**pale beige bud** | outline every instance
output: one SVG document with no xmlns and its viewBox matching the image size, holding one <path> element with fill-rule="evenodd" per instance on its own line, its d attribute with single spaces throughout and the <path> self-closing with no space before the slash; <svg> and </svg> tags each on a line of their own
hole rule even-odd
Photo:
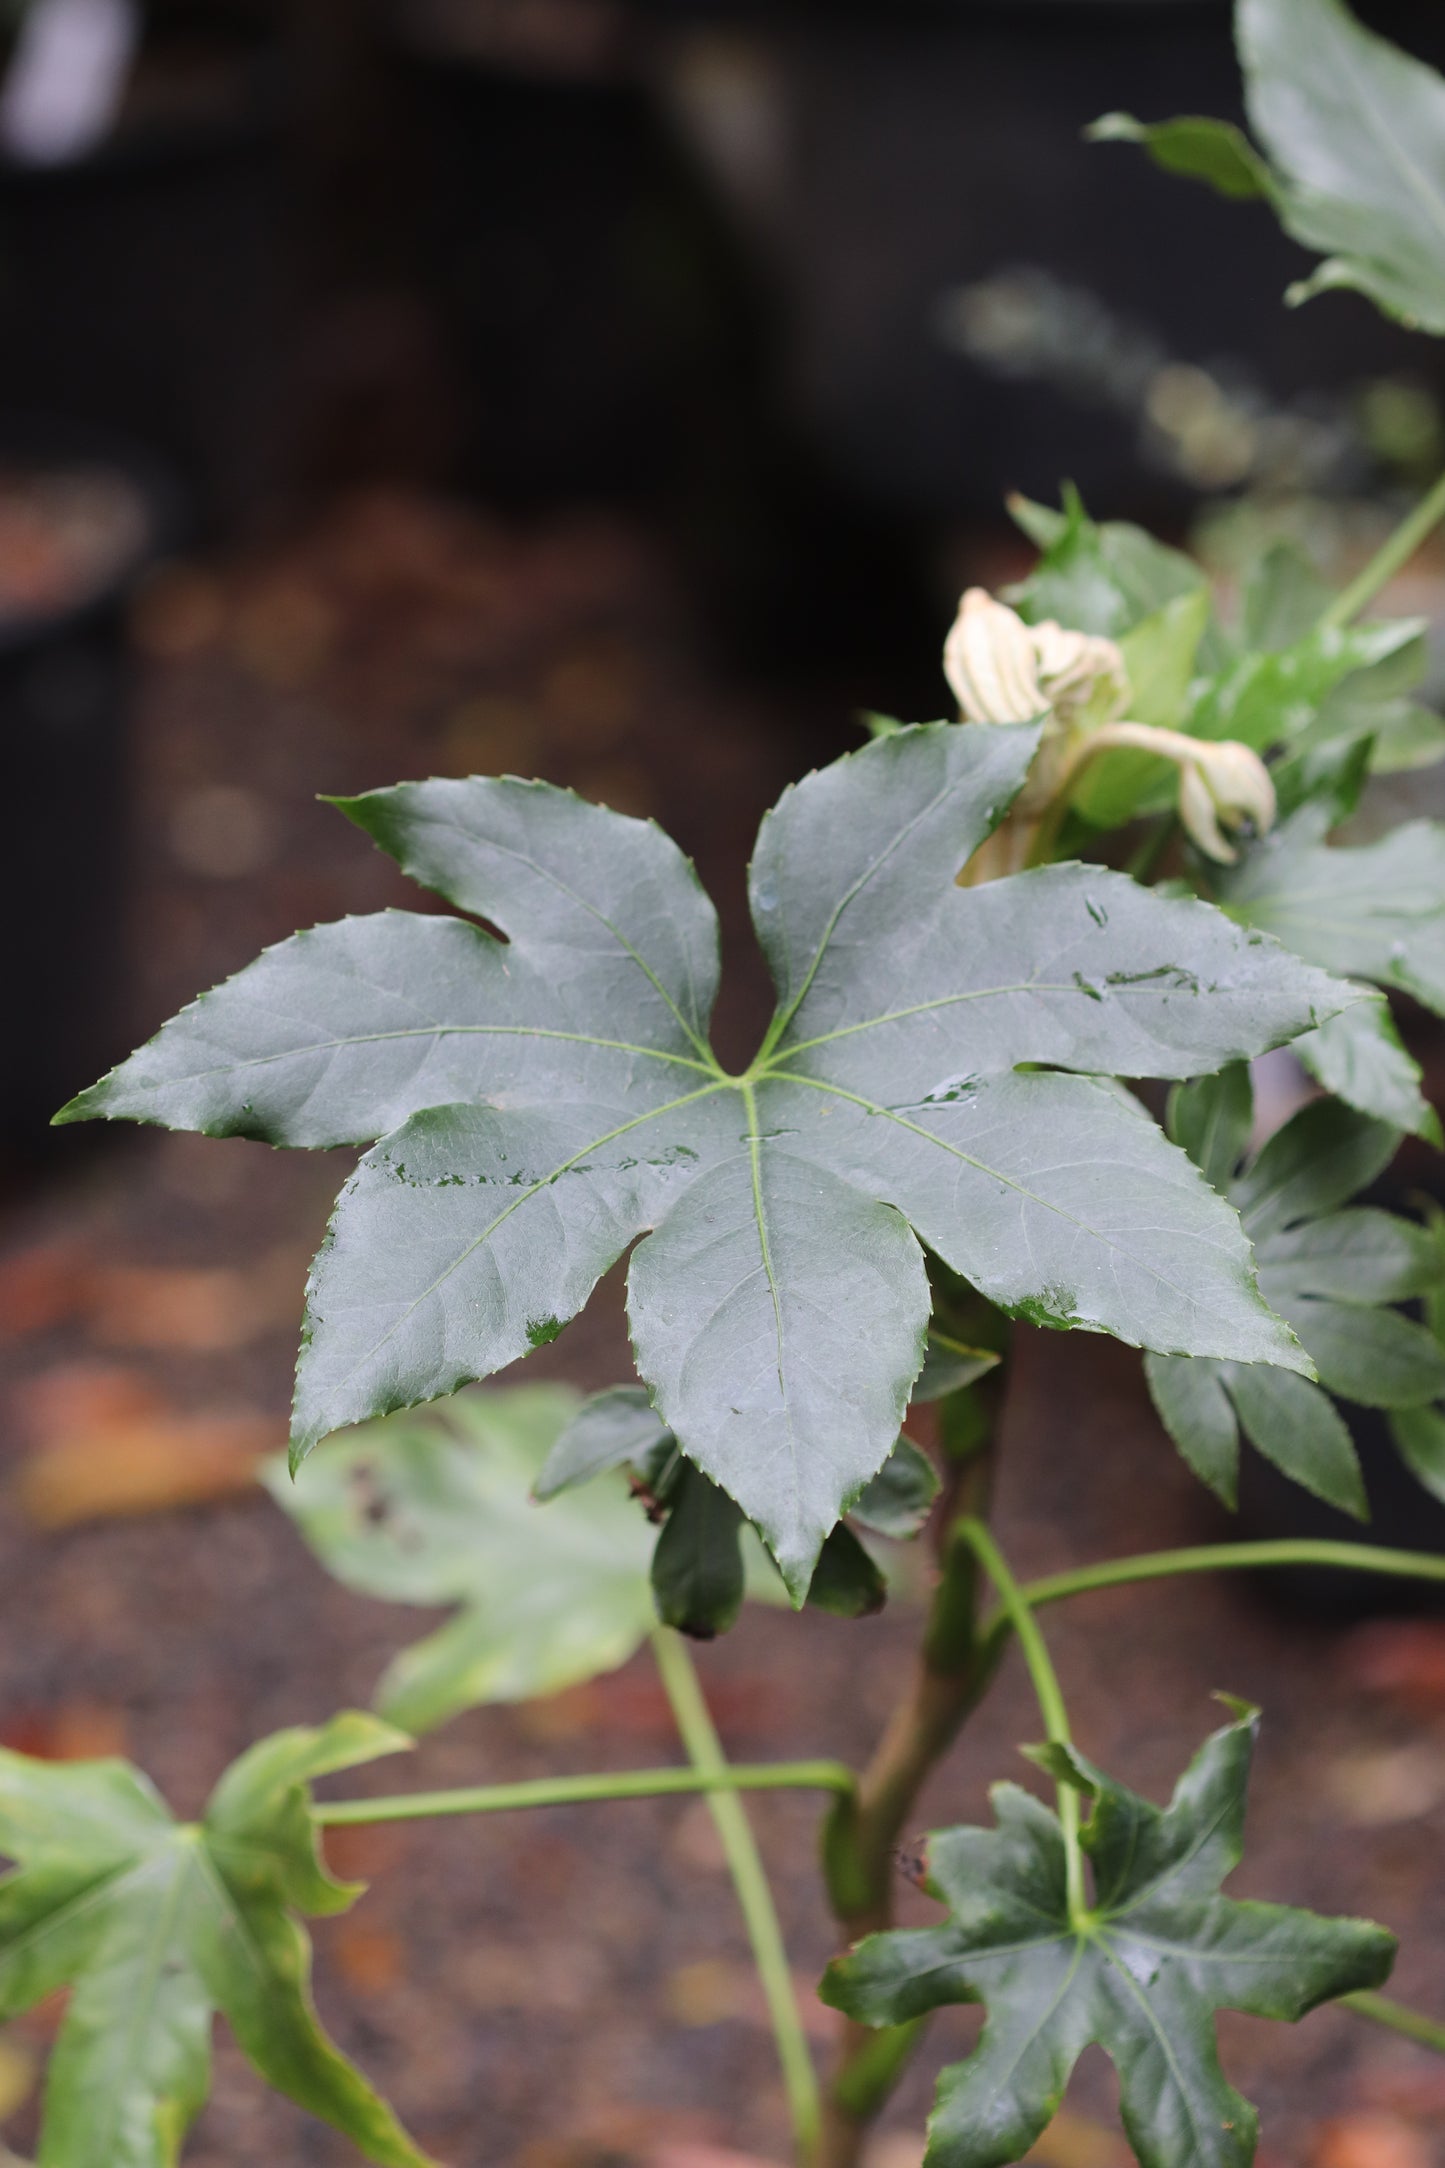
<svg viewBox="0 0 1445 2168">
<path fill-rule="evenodd" d="M 1276 793 L 1265 765 L 1256 753 L 1238 741 L 1194 741 L 1195 756 L 1180 768 L 1179 811 L 1184 828 L 1204 853 L 1222 863 L 1233 863 L 1239 854 L 1223 831 L 1249 821 L 1260 834 L 1272 827 L 1277 811 Z"/>
<path fill-rule="evenodd" d="M 1266 766 L 1255 752 L 1238 741 L 1208 741 L 1178 731 L 1125 720 L 1107 723 L 1091 731 L 1074 757 L 1059 787 L 1069 788 L 1087 761 L 1110 749 L 1140 750 L 1173 762 L 1179 770 L 1178 809 L 1183 826 L 1200 849 L 1221 863 L 1233 863 L 1239 855 L 1224 830 L 1249 821 L 1260 834 L 1272 827 L 1277 813 L 1276 795 Z"/>
<path fill-rule="evenodd" d="M 1040 689 L 1032 634 L 1017 613 L 978 587 L 966 590 L 944 648 L 944 672 L 959 704 L 963 721 L 998 724 L 1022 724 L 1036 719 L 1049 705 Z"/>
<path fill-rule="evenodd" d="M 1056 714 L 1066 724 L 1080 717 L 1086 709 L 1093 710 L 1095 721 L 1108 721 L 1121 714 L 1127 705 L 1130 687 L 1123 655 L 1116 643 L 1103 637 L 1066 629 L 1051 619 L 1031 628 L 1041 690 Z"/>
</svg>

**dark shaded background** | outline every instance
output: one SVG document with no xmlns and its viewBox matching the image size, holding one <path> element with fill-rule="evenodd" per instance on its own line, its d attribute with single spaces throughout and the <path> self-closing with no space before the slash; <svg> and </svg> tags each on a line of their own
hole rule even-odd
<svg viewBox="0 0 1445 2168">
<path fill-rule="evenodd" d="M 304 1267 L 347 1161 L 146 1133 L 46 1131 L 48 1112 L 193 994 L 301 924 L 423 898 L 315 797 L 430 772 L 533 772 L 664 823 L 695 857 L 725 916 L 722 1045 L 743 1056 L 767 1006 L 741 903 L 755 821 L 785 781 L 856 742 L 855 708 L 944 713 L 938 650 L 961 584 L 1005 581 L 1027 561 L 999 500 L 1077 479 L 1096 514 L 1142 517 L 1180 539 L 1202 509 L 1301 524 L 1343 563 L 1442 454 L 1440 357 L 1343 295 L 1286 313 L 1279 294 L 1304 261 L 1269 221 L 1079 138 L 1103 109 L 1239 111 L 1226 8 L 1193 0 L 734 6 L 612 0 L 299 0 L 276 6 L 154 3 L 122 108 L 91 152 L 53 168 L 0 161 L 0 708 L 10 753 L 1 976 L 11 1040 L 0 1078 L 1 1738 L 34 1753 L 132 1753 L 189 1813 L 226 1760 L 262 1731 L 360 1699 L 416 1621 L 332 1588 L 252 1482 L 255 1456 L 280 1442 Z M 377 1878 L 365 1904 L 319 1937 L 322 2010 L 430 2145 L 458 2168 L 709 2168 L 707 2145 L 784 2157 L 775 2067 L 704 1809 L 660 1804 L 349 1838 L 343 1866 Z M 1445 1638 L 1433 1620 L 1380 1623 L 1206 1583 L 1091 1599 L 1060 1655 L 1085 1747 L 1158 1796 L 1212 1720 L 1212 1687 L 1258 1698 L 1269 1713 L 1245 1889 L 1379 1916 L 1410 1934 L 1399 1992 L 1440 2010 L 1438 1853 L 1445 1807 Z M 1212 1514 L 1159 1435 L 1127 1350 L 1026 1336 L 1005 1456 L 1000 1523 L 1024 1570 L 1211 1533 Z M 1424 2168 L 1438 2159 L 1445 2081 L 1422 2054 L 1329 2014 L 1293 2032 L 1229 2024 L 1233 2073 L 1263 2103 L 1272 2168 Z M 867 1625 L 748 1620 L 704 1662 L 731 1749 L 864 1754 L 906 1666 L 917 1616 L 904 1599 Z M 552 1704 L 470 1716 L 427 1745 L 406 1781 L 443 1783 L 672 1756 L 663 1704 L 642 1663 Z M 226 2047 L 193 2153 L 197 2168 L 346 2161 L 349 2149 L 264 2094 Z M 141 527 L 92 578 L 6 507 L 76 467 L 121 480 Z M 930 1798 L 935 1815 L 974 1815 L 1037 1721 L 1012 1671 Z M 806 1801 L 756 1809 L 802 1974 L 828 1954 Z M 529 1367 L 595 1387 L 628 1374 L 617 1287 Z M 1042 2157 L 1062 2168 L 1111 2168 L 1108 2074 L 1090 2066 Z M 22 2151 L 33 2134 L 33 2082 L 56 2009 L 0 2033 L 0 2106 Z M 927 2097 L 921 2073 L 902 2095 L 874 2168 L 913 2168 Z M 1441 9 L 1397 4 L 1366 18 L 1445 62 Z M 1429 563 L 1397 599 L 1443 614 Z M 1402 1534 L 1430 1536 L 1414 1498 Z"/>
</svg>

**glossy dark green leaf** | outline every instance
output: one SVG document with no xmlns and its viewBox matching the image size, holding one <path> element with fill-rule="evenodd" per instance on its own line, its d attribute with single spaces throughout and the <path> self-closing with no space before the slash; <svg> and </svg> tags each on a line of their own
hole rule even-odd
<svg viewBox="0 0 1445 2168">
<path fill-rule="evenodd" d="M 1305 1489 L 1355 1518 L 1366 1518 L 1368 1505 L 1357 1455 L 1348 1428 L 1327 1393 L 1309 1381 L 1267 1365 L 1243 1365 L 1149 1354 L 1145 1358 L 1146 1379 L 1156 1410 L 1187 1464 L 1230 1510 L 1237 1504 L 1240 1429 L 1259 1453 Z"/>
<path fill-rule="evenodd" d="M 740 1539 L 744 1521 L 739 1506 L 698 1469 L 685 1462 L 670 1496 L 668 1515 L 655 1544 L 651 1568 L 651 1585 L 659 1619 L 694 1638 L 710 1639 L 734 1625 L 745 1596 L 745 1573 Z"/>
<path fill-rule="evenodd" d="M 1258 1245 L 1297 1221 L 1316 1218 L 1343 1205 L 1382 1173 L 1394 1157 L 1399 1137 L 1387 1124 L 1368 1120 L 1335 1102 L 1320 1099 L 1305 1106 L 1269 1138 L 1252 1162 L 1240 1172 L 1230 1191 L 1253 1241 Z"/>
<path fill-rule="evenodd" d="M 1392 1310 L 1324 1300 L 1280 1290 L 1280 1313 L 1289 1315 L 1303 1344 L 1309 1349 L 1321 1382 L 1329 1391 L 1358 1404 L 1391 1409 L 1406 1408 L 1445 1395 L 1445 1352 L 1424 1327 Z"/>
<path fill-rule="evenodd" d="M 1231 1511 L 1237 1506 L 1240 1449 L 1238 1420 L 1226 1384 L 1229 1367 L 1213 1360 L 1149 1355 L 1144 1358 L 1145 1377 L 1157 1414 L 1188 1466 Z"/>
<path fill-rule="evenodd" d="M 577 1395 L 559 1386 L 532 1386 L 460 1395 L 440 1411 L 367 1425 L 328 1443 L 293 1482 L 279 1461 L 268 1470 L 268 1486 L 331 1573 L 362 1593 L 405 1604 L 455 1607 L 448 1622 L 393 1658 L 376 1691 L 381 1713 L 413 1731 L 427 1730 L 476 1703 L 527 1699 L 555 1692 L 624 1663 L 655 1624 L 648 1578 L 654 1535 L 620 1477 L 539 1505 L 530 1495 L 549 1454 L 578 1407 Z"/>
<path fill-rule="evenodd" d="M 1223 1897 L 1218 1887 L 1241 1857 L 1246 1786 L 1256 1720 L 1251 1711 L 1209 1739 L 1162 1812 L 1069 1749 L 1044 1749 L 1040 1758 L 1093 1802 L 1082 1841 L 1094 1878 L 1093 1902 L 1083 1919 L 1070 1918 L 1063 1833 L 1056 1815 L 1015 1785 L 994 1787 L 995 1828 L 957 1828 L 933 1834 L 925 1851 L 928 1886 L 950 1913 L 944 1925 L 872 1935 L 828 1969 L 823 2000 L 868 2025 L 900 2024 L 948 2004 L 983 2002 L 988 2013 L 975 2051 L 943 2072 L 930 2125 L 924 2168 L 999 2168 L 1026 2155 L 1058 2108 L 1074 2065 L 1086 2044 L 1100 2043 L 1116 2065 L 1124 2130 L 1143 2168 L 1247 2168 L 1254 2154 L 1258 2118 L 1222 2075 L 1215 2040 L 1215 2012 L 1223 2007 L 1292 2022 L 1331 1997 L 1380 1985 L 1394 1960 L 1394 1937 L 1373 1924 Z"/>
<path fill-rule="evenodd" d="M 1240 1138 L 1245 1122 L 1238 1084 L 1227 1075 L 1183 1086 L 1171 1099 L 1171 1129 L 1194 1150 L 1214 1153 L 1214 1175 L 1234 1201 L 1255 1244 L 1261 1287 L 1280 1314 L 1288 1317 L 1315 1364 L 1318 1386 L 1275 1367 L 1148 1356 L 1145 1373 L 1160 1418 L 1191 1467 L 1232 1507 L 1235 1493 L 1239 1425 L 1259 1451 L 1306 1488 L 1346 1511 L 1364 1516 L 1366 1499 L 1350 1432 L 1328 1395 L 1365 1405 L 1405 1411 L 1445 1394 L 1445 1349 L 1429 1329 L 1386 1305 L 1428 1294 L 1445 1284 L 1445 1253 L 1430 1229 L 1371 1207 L 1341 1208 L 1375 1179 L 1392 1158 L 1399 1133 L 1331 1101 L 1316 1101 L 1298 1112 L 1231 1181 L 1226 1173 L 1227 1137 Z"/>
<path fill-rule="evenodd" d="M 919 1237 L 998 1305 L 1048 1324 L 1112 1331 L 1140 1345 L 1309 1366 L 1257 1294 L 1246 1244 L 1229 1212 L 1132 1101 L 1098 1076 L 1186 1076 L 1259 1051 L 1321 1024 L 1346 998 L 1332 981 L 1201 903 L 1161 898 L 1106 870 L 1065 865 L 964 891 L 955 876 L 1010 803 L 1030 764 L 1038 732 L 933 725 L 889 734 L 788 791 L 763 825 L 751 871 L 750 904 L 779 998 L 763 1048 L 741 1076 L 723 1071 L 704 1038 L 716 977 L 715 917 L 688 864 L 659 831 L 543 786 L 472 779 L 379 791 L 345 809 L 418 877 L 501 931 L 383 914 L 288 943 L 181 1017 L 73 1111 L 124 1111 L 314 1143 L 386 1129 L 345 1187 L 310 1279 L 292 1442 L 298 1459 L 325 1432 L 449 1393 L 553 1339 L 628 1247 L 633 1342 L 657 1421 L 760 1529 L 800 1601 L 828 1530 L 889 1455 L 923 1358 L 930 1300 Z M 318 992 L 314 961 L 345 955 L 344 991 Z"/>
<path fill-rule="evenodd" d="M 143 1775 L 120 1761 L 46 1763 L 0 1749 L 0 1850 L 16 1864 L 0 1885 L 0 2018 L 15 2016 L 65 1986 L 72 1990 L 48 2072 L 40 2162 L 58 2168 L 175 2168 L 187 2130 L 209 2094 L 212 2014 L 223 2013 L 242 2049 L 266 2082 L 342 2132 L 379 2168 L 429 2168 L 382 2100 L 324 2035 L 310 1999 L 310 1947 L 298 1915 L 344 1911 L 360 1892 L 331 1878 L 321 1863 L 308 1799 L 311 1779 L 391 1753 L 409 1742 L 374 1718 L 349 1713 L 316 1730 L 283 1732 L 253 1748 L 223 1777 L 199 1823 L 177 1824 Z"/>
<path fill-rule="evenodd" d="M 1394 1411 L 1390 1417 L 1390 1429 L 1397 1450 L 1416 1478 L 1431 1495 L 1445 1504 L 1445 1407 L 1416 1407 Z"/>
<path fill-rule="evenodd" d="M 899 1540 L 909 1540 L 923 1528 L 940 1488 L 940 1480 L 929 1457 L 909 1439 L 903 1436 L 880 1471 L 869 1482 L 849 1509 L 852 1520 L 876 1533 Z"/>
<path fill-rule="evenodd" d="M 1439 1247 L 1427 1229 L 1414 1222 L 1375 1208 L 1355 1207 L 1300 1222 L 1267 1236 L 1257 1247 L 1258 1262 L 1282 1298 L 1323 1297 L 1344 1305 L 1370 1305 L 1408 1300 L 1441 1283 L 1445 1270 Z"/>
<path fill-rule="evenodd" d="M 1327 1392 L 1304 1378 L 1268 1365 L 1224 1365 L 1226 1385 L 1245 1434 L 1257 1451 L 1303 1488 L 1361 1521 L 1368 1517 L 1368 1499 L 1351 1433 Z"/>
<path fill-rule="evenodd" d="M 882 1570 L 857 1535 L 844 1524 L 832 1531 L 822 1547 L 807 1597 L 809 1606 L 848 1620 L 874 1614 L 885 1605 L 888 1585 Z"/>
<path fill-rule="evenodd" d="M 1248 1147 L 1254 1118 L 1253 1088 L 1247 1063 L 1234 1063 L 1215 1074 L 1179 1084 L 1170 1094 L 1167 1116 L 1168 1134 L 1194 1161 L 1211 1185 L 1222 1191 L 1227 1190 Z"/>
</svg>

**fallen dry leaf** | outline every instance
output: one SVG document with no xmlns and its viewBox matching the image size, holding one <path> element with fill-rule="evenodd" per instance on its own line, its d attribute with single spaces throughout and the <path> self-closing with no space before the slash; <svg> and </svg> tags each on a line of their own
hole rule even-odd
<svg viewBox="0 0 1445 2168">
<path fill-rule="evenodd" d="M 38 2069 L 37 2058 L 26 2044 L 9 2032 L 0 2034 L 0 2121 L 6 2120 L 22 2106 L 34 2087 Z"/>
<path fill-rule="evenodd" d="M 88 1760 L 127 1755 L 129 1748 L 129 1727 L 124 1710 L 77 1698 L 38 1709 L 19 1710 L 0 1727 L 0 1744 L 38 1759 L 53 1761 Z"/>
<path fill-rule="evenodd" d="M 1350 1635 L 1344 1650 L 1344 1666 L 1351 1683 L 1371 1693 L 1389 1695 L 1422 1714 L 1445 1709 L 1445 1621 L 1419 1620 L 1382 1621 L 1371 1622 Z"/>
<path fill-rule="evenodd" d="M 398 1935 L 352 1917 L 341 1921 L 332 1932 L 329 1945 L 332 1961 L 350 1988 L 365 1996 L 383 1994 L 405 1976 L 409 1959 L 406 1945 Z"/>
<path fill-rule="evenodd" d="M 666 2144 L 644 2156 L 645 2168 L 780 2168 L 780 2163 L 707 2144 L 676 2143 Z"/>
<path fill-rule="evenodd" d="M 875 2137 L 865 2154 L 865 2168 L 921 2168 L 926 2148 L 926 2137 L 921 2133 L 889 2132 Z"/>
<path fill-rule="evenodd" d="M 90 1263 L 86 1249 L 79 1243 L 53 1242 L 24 1249 L 0 1260 L 0 1333 L 17 1339 L 41 1332 L 65 1321 L 83 1306 L 90 1288 Z"/>
<path fill-rule="evenodd" d="M 1433 2147 L 1419 2130 L 1399 2117 L 1384 2112 L 1344 2116 L 1324 2126 L 1309 2155 L 1309 2168 L 1436 2168 L 1437 2156 Z"/>
<path fill-rule="evenodd" d="M 96 1339 L 106 1346 L 201 1352 L 222 1351 L 244 1346 L 255 1335 L 261 1322 L 246 1273 L 228 1268 L 176 1269 L 134 1265 L 111 1267 L 96 1276 L 90 1307 Z"/>
<path fill-rule="evenodd" d="M 1362 1828 L 1387 1827 L 1417 1819 L 1445 1800 L 1445 1755 L 1426 1742 L 1375 1752 L 1363 1752 L 1336 1759 L 1324 1773 L 1327 1790 L 1345 1824 Z"/>
<path fill-rule="evenodd" d="M 129 1264 L 100 1267 L 91 1275 L 87 1306 L 97 1338 L 109 1346 L 201 1352 L 224 1351 L 242 1346 L 270 1327 L 292 1327 L 299 1319 L 309 1253 L 285 1244 L 240 1267 L 163 1267 Z"/>
<path fill-rule="evenodd" d="M 94 1519 L 136 1515 L 239 1496 L 254 1491 L 256 1463 L 280 1444 L 280 1424 L 254 1413 L 204 1412 L 193 1415 L 157 1415 L 85 1426 L 57 1433 L 21 1465 L 10 1487 L 14 1503 L 34 1525 L 51 1531 Z"/>
<path fill-rule="evenodd" d="M 79 1361 L 62 1365 L 29 1378 L 17 1395 L 22 1423 L 31 1436 L 40 1441 L 83 1429 L 129 1423 L 166 1413 L 167 1404 L 154 1382 L 139 1369 Z"/>
<path fill-rule="evenodd" d="M 1122 2137 L 1116 2132 L 1065 2109 L 1057 2114 L 1035 2146 L 1024 2158 L 1036 2168 L 1126 2168 L 1132 2157 Z"/>
</svg>

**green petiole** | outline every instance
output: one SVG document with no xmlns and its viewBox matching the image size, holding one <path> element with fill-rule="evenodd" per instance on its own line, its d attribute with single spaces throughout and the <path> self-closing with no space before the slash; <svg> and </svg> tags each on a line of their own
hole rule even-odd
<svg viewBox="0 0 1445 2168">
<path fill-rule="evenodd" d="M 1342 2005 L 1370 2021 L 1390 2029 L 1435 2052 L 1445 2054 L 1445 2025 L 1376 1992 L 1362 1991 L 1340 1998 Z"/>
<path fill-rule="evenodd" d="M 551 1806 L 680 1795 L 799 1789 L 851 1793 L 856 1783 L 852 1772 L 840 1763 L 817 1760 L 775 1764 L 733 1765 L 712 1772 L 694 1768 L 664 1768 L 558 1777 L 491 1786 L 319 1802 L 312 1808 L 313 1819 L 322 1826 L 350 1826 Z"/>
<path fill-rule="evenodd" d="M 655 1659 L 683 1743 L 699 1779 L 705 1780 L 711 1812 L 725 1853 L 769 2013 L 793 2128 L 798 2168 L 811 2168 L 818 2154 L 822 2122 L 819 2085 L 766 1872 L 737 1787 L 724 1783 L 730 1772 L 692 1660 L 681 1635 L 661 1627 L 652 1634 Z M 841 1772 L 852 1789 L 851 1773 Z"/>
<path fill-rule="evenodd" d="M 1072 1742 L 1062 1691 L 1044 1640 L 1032 1611 L 1027 1591 L 1020 1588 L 986 1526 L 976 1519 L 964 1518 L 954 1524 L 954 1536 L 969 1545 L 995 1585 L 1002 1611 L 1018 1635 L 1049 1742 L 1068 1747 Z M 1057 1787 L 1058 1813 L 1065 1845 L 1068 1906 L 1071 1923 L 1081 1927 L 1089 1916 L 1080 1834 L 1079 1797 L 1073 1786 L 1061 1783 Z"/>
<path fill-rule="evenodd" d="M 1406 516 L 1351 583 L 1338 593 L 1319 619 L 1321 626 L 1343 626 L 1351 621 L 1407 562 L 1445 516 L 1445 475 L 1441 476 L 1422 500 Z"/>
<path fill-rule="evenodd" d="M 1314 1566 L 1406 1578 L 1445 1581 L 1445 1557 L 1329 1539 L 1287 1538 L 1180 1548 L 1102 1562 L 1031 1582 L 1020 1591 L 1025 1605 L 1031 1609 L 1094 1590 L 1197 1572 Z M 1003 1604 L 984 1632 L 996 1632 L 1010 1622 L 1007 1606 Z"/>
</svg>

